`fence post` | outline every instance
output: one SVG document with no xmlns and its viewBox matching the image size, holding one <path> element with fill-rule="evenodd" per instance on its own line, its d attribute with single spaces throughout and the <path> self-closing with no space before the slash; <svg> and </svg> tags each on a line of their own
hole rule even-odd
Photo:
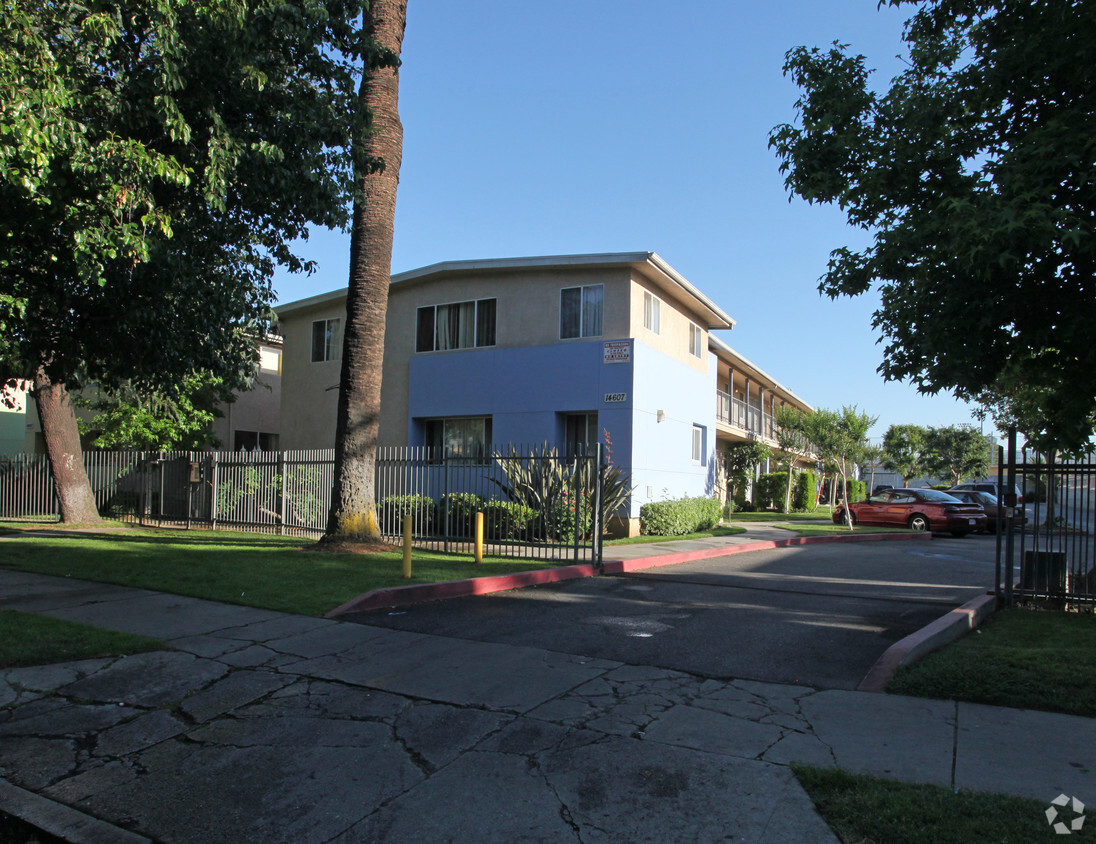
<svg viewBox="0 0 1096 844">
<path fill-rule="evenodd" d="M 285 451 L 280 452 L 280 472 L 281 484 L 277 531 L 279 535 L 283 533 L 285 528 L 288 499 L 288 482 L 289 484 L 287 455 Z"/>
<path fill-rule="evenodd" d="M 608 466 L 608 457 L 605 452 L 604 445 L 599 441 L 597 445 L 596 454 L 597 464 L 595 490 L 595 534 L 593 538 L 593 561 L 600 574 L 602 566 L 605 523 L 604 481 Z"/>
<path fill-rule="evenodd" d="M 475 514 L 474 549 L 474 559 L 476 564 L 481 564 L 483 560 L 484 528 L 484 512 L 477 511 Z"/>
<path fill-rule="evenodd" d="M 211 472 L 211 525 L 213 530 L 216 530 L 218 514 L 217 500 L 218 486 L 218 466 L 217 453 L 213 452 L 210 460 Z"/>
<path fill-rule="evenodd" d="M 1005 606 L 1012 606 L 1013 598 L 1014 564 L 1015 554 L 1014 536 L 1011 520 L 1009 520 L 1005 541 Z M 1016 474 L 1016 450 L 1017 432 L 1015 426 L 1009 426 L 1008 431 L 1008 446 L 1007 489 L 1011 492 L 1015 484 Z"/>
</svg>

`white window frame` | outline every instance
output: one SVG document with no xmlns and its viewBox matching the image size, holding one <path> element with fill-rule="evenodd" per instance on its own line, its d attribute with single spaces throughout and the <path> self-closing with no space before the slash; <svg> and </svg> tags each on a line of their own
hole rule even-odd
<svg viewBox="0 0 1096 844">
<path fill-rule="evenodd" d="M 697 325 L 690 321 L 689 351 L 691 355 L 699 359 L 703 359 L 703 330 Z"/>
<path fill-rule="evenodd" d="M 661 301 L 650 292 L 644 290 L 644 328 L 657 335 L 660 334 L 660 312 Z"/>
<path fill-rule="evenodd" d="M 561 340 L 580 339 L 602 336 L 604 320 L 604 284 L 595 284 L 593 285 L 578 285 L 562 288 L 560 294 L 560 315 L 559 336 Z M 577 333 L 565 333 L 564 315 L 564 297 L 567 292 L 579 290 L 579 300 Z M 589 309 L 592 304 L 593 291 L 597 291 L 597 317 L 596 324 L 592 326 Z"/>
<path fill-rule="evenodd" d="M 694 424 L 692 430 L 692 460 L 694 464 L 704 465 L 704 454 L 705 436 L 706 432 L 704 426 Z"/>
<path fill-rule="evenodd" d="M 339 360 L 341 351 L 341 318 L 318 319 L 312 322 L 312 338 L 311 359 L 313 363 Z M 317 327 L 322 325 L 324 337 L 323 346 L 319 356 L 317 356 Z"/>
</svg>

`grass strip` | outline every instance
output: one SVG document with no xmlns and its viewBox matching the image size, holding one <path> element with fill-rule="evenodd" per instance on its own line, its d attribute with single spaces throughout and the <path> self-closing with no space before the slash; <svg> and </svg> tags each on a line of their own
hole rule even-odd
<svg viewBox="0 0 1096 844">
<path fill-rule="evenodd" d="M 163 642 L 141 636 L 98 628 L 75 622 L 27 613 L 3 610 L 0 614 L 0 668 L 7 668 L 65 662 L 92 658 L 121 656 L 167 648 Z"/>
<path fill-rule="evenodd" d="M 742 512 L 734 512 L 730 518 L 730 523 L 741 522 L 757 522 L 831 520 L 831 508 L 827 506 L 808 512 L 797 512 L 785 513 L 772 511 Z"/>
<path fill-rule="evenodd" d="M 1038 800 L 974 791 L 955 791 L 936 785 L 903 783 L 839 770 L 793 765 L 793 771 L 820 814 L 841 841 L 856 844 L 883 842 L 890 844 L 939 844 L 943 842 L 995 842 L 999 844 L 1026 844 L 1055 837 L 1044 814 L 1048 804 Z"/>
<path fill-rule="evenodd" d="M 1096 615 L 1020 608 L 1000 611 L 990 616 L 978 630 L 910 665 L 901 667 L 887 687 L 887 691 L 898 694 L 963 701 L 1096 717 Z"/>
<path fill-rule="evenodd" d="M 80 532 L 54 536 L 9 536 L 0 541 L 0 566 L 32 572 L 124 585 L 292 613 L 319 616 L 357 596 L 377 588 L 437 582 L 503 574 L 566 565 L 566 562 L 489 557 L 479 566 L 468 556 L 414 550 L 411 579 L 402 578 L 402 553 L 399 549 L 376 554 L 339 554 L 309 550 L 315 546 L 307 539 L 251 533 L 135 529 L 101 534 Z"/>
</svg>

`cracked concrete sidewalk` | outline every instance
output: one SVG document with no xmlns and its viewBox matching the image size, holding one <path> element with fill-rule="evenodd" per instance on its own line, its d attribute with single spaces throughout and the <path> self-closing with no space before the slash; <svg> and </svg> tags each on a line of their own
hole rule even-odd
<svg viewBox="0 0 1096 844">
<path fill-rule="evenodd" d="M 0 672 L 0 808 L 76 842 L 371 842 L 408 840 L 461 842 L 836 841 L 787 767 L 795 761 L 953 787 L 1005 792 L 1050 800 L 1062 792 L 1096 804 L 1091 771 L 1096 768 L 1096 723 L 1093 719 L 865 693 L 702 678 L 674 671 L 519 647 L 388 630 L 62 578 L 0 570 L 0 605 L 166 639 L 174 650 Z"/>
</svg>

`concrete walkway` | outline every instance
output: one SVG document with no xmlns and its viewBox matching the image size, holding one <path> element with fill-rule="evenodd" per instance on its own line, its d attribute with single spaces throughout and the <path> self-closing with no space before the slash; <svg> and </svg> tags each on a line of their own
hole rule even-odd
<svg viewBox="0 0 1096 844">
<path fill-rule="evenodd" d="M 0 606 L 167 639 L 174 650 L 120 658 L 0 671 L 0 809 L 73 842 L 558 842 L 835 841 L 787 767 L 793 760 L 955 788 L 1000 791 L 1049 801 L 1063 793 L 1096 805 L 1096 721 L 1086 718 L 868 693 L 707 679 L 640 665 L 581 658 L 539 649 L 475 642 L 272 612 L 129 588 L 0 570 Z"/>
</svg>

